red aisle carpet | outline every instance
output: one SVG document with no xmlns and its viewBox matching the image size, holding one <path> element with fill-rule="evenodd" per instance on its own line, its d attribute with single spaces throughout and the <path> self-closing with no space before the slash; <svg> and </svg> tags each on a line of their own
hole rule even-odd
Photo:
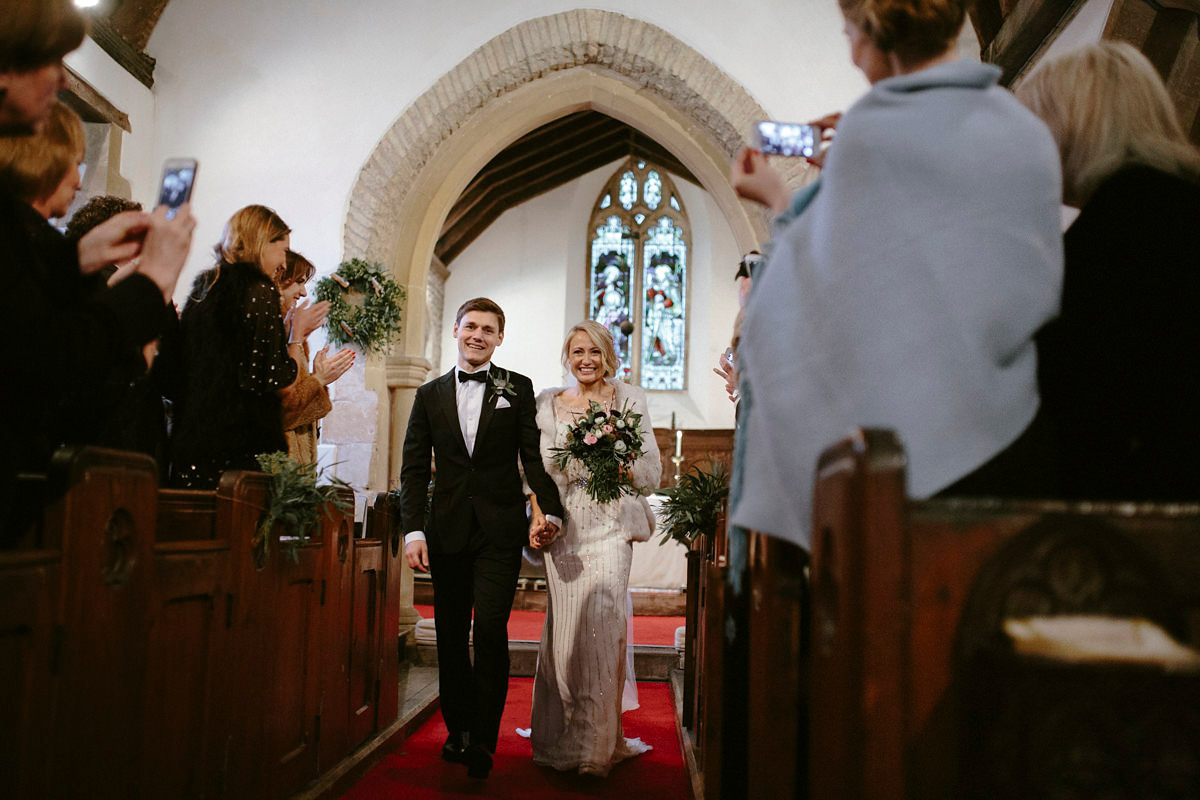
<svg viewBox="0 0 1200 800">
<path fill-rule="evenodd" d="M 634 645 L 646 645 L 675 646 L 675 630 L 685 624 L 685 618 L 681 616 L 647 616 L 635 615 L 634 620 Z M 540 641 L 545 612 L 512 610 L 509 622 L 509 640 L 526 641 Z M 433 619 L 433 606 L 419 604 L 414 607 L 422 617 Z"/>
<path fill-rule="evenodd" d="M 513 678 L 510 687 L 494 768 L 488 780 L 469 780 L 464 766 L 445 762 L 439 756 L 447 732 L 438 712 L 399 747 L 369 771 L 341 800 L 367 800 L 493 797 L 532 800 L 608 797 L 624 799 L 650 797 L 660 800 L 687 800 L 689 793 L 669 689 L 666 683 L 638 683 L 640 708 L 624 715 L 625 736 L 638 737 L 655 748 L 650 752 L 617 764 L 605 779 L 560 772 L 533 764 L 530 742 L 514 733 L 516 728 L 530 725 L 532 678 Z"/>
</svg>

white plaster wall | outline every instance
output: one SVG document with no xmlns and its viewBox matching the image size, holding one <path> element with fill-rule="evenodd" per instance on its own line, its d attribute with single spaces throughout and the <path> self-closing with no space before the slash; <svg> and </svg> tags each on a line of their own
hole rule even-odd
<svg viewBox="0 0 1200 800">
<path fill-rule="evenodd" d="M 411 102 L 480 45 L 524 20 L 569 10 L 578 4 L 538 0 L 509 3 L 475 0 L 436 3 L 364 0 L 348 3 L 325 0 L 171 0 L 146 48 L 158 61 L 155 73 L 158 120 L 151 163 L 173 155 L 193 154 L 202 162 L 194 202 L 199 225 L 188 271 L 179 284 L 181 300 L 194 272 L 208 265 L 209 252 L 230 212 L 255 201 L 275 207 L 294 229 L 293 244 L 327 273 L 341 260 L 341 225 L 355 175 L 383 133 Z M 653 2 L 607 2 L 598 7 L 655 23 L 704 55 L 746 87 L 773 117 L 805 119 L 845 106 L 866 88 L 862 77 L 850 66 L 835 0 L 774 0 L 734 4 L 723 0 L 657 0 Z M 135 180 L 135 196 L 152 195 L 156 174 L 141 172 Z"/>
<path fill-rule="evenodd" d="M 154 94 L 122 68 L 89 37 L 84 39 L 83 45 L 65 58 L 65 63 L 115 106 L 129 117 L 131 132 L 122 132 L 122 160 L 120 173 L 132 183 L 133 199 L 150 208 L 156 200 L 159 166 L 154 157 L 156 128 L 156 99 Z"/>
<path fill-rule="evenodd" d="M 587 222 L 601 190 L 621 162 L 617 161 L 506 212 L 451 263 L 445 293 L 442 363 L 435 368 L 438 375 L 452 367 L 458 354 L 451 330 L 456 310 L 465 300 L 481 295 L 491 297 L 506 311 L 506 338 L 495 354 L 495 363 L 530 376 L 537 390 L 571 382 L 561 365 L 561 347 L 566 331 L 586 315 Z M 684 392 L 657 392 L 650 395 L 650 417 L 657 427 L 667 427 L 673 411 L 679 428 L 733 428 L 733 408 L 719 379 L 710 371 L 728 344 L 737 310 L 736 288 L 733 279 L 739 257 L 731 233 L 707 193 L 685 180 L 673 178 L 692 224 L 688 389 Z"/>
</svg>

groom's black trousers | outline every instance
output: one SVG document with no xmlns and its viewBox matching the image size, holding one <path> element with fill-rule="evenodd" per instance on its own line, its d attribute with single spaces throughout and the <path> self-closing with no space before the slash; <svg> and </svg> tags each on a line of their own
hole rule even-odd
<svg viewBox="0 0 1200 800">
<path fill-rule="evenodd" d="M 434 615 L 436 628 L 441 710 L 449 732 L 468 732 L 472 744 L 481 744 L 494 753 L 507 693 L 509 676 L 508 623 L 521 563 L 521 547 L 498 547 L 484 535 L 473 513 L 466 549 L 449 554 L 430 548 L 430 567 L 434 593 Z M 474 620 L 474 666 L 471 662 L 468 642 L 473 614 Z"/>
</svg>

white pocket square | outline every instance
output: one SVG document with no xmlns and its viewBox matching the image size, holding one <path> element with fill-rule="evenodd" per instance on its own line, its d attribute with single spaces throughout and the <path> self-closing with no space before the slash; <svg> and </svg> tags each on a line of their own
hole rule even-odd
<svg viewBox="0 0 1200 800">
<path fill-rule="evenodd" d="M 507 399 L 503 397 L 500 397 L 497 402 L 496 406 L 497 410 L 502 409 L 509 408 L 512 406 Z"/>
</svg>

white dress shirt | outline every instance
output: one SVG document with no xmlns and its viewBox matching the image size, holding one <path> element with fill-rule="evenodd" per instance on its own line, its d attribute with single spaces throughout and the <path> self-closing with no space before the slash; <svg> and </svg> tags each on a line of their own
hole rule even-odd
<svg viewBox="0 0 1200 800">
<path fill-rule="evenodd" d="M 456 387 L 456 401 L 460 428 L 468 453 L 473 455 L 480 417 L 488 386 L 486 382 L 458 380 L 459 373 L 487 372 L 490 368 L 490 361 L 470 372 L 455 366 Z M 415 541 L 426 541 L 423 531 L 411 531 L 405 535 L 405 545 Z M 561 528 L 561 519 L 552 515 L 547 515 L 546 519 Z"/>
</svg>

